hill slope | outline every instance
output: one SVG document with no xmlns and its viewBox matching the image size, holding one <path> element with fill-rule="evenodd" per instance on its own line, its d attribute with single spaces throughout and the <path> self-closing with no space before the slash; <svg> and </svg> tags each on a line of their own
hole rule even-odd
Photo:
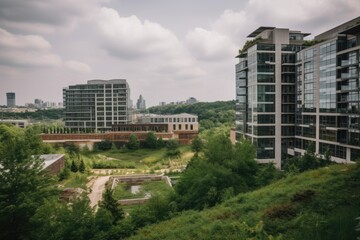
<svg viewBox="0 0 360 240">
<path fill-rule="evenodd" d="M 360 172 L 359 167 L 352 165 L 335 165 L 332 166 L 288 177 L 268 186 L 249 193 L 241 194 L 218 206 L 200 212 L 192 211 L 184 212 L 179 216 L 167 221 L 144 228 L 130 239 L 244 239 L 255 237 L 254 239 L 268 239 L 267 235 L 277 236 L 281 239 L 355 239 L 360 233 L 355 231 L 356 222 L 355 218 L 360 216 Z"/>
</svg>

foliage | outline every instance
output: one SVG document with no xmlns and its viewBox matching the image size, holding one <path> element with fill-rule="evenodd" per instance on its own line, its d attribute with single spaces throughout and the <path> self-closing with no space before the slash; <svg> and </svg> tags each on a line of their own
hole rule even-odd
<svg viewBox="0 0 360 240">
<path fill-rule="evenodd" d="M 57 193 L 53 187 L 54 180 L 45 169 L 43 170 L 43 162 L 39 157 L 33 154 L 41 154 L 42 145 L 41 141 L 31 127 L 26 130 L 11 126 L 0 124 L 0 220 L 1 231 L 0 232 L 0 239 L 26 239 L 32 229 L 30 220 L 34 215 L 37 209 L 50 197 Z"/>
<path fill-rule="evenodd" d="M 95 144 L 98 150 L 99 150 L 103 151 L 112 149 L 112 142 L 108 140 L 103 140 L 103 141 L 96 143 Z"/>
<path fill-rule="evenodd" d="M 233 126 L 235 121 L 235 100 L 229 101 L 205 102 L 199 102 L 191 105 L 185 104 L 172 105 L 158 106 L 147 109 L 150 113 L 165 114 L 176 114 L 185 113 L 194 114 L 198 116 L 199 123 L 201 132 L 203 130 L 221 126 L 222 125 Z"/>
<path fill-rule="evenodd" d="M 43 120 L 53 120 L 62 119 L 64 116 L 64 109 L 49 109 L 47 110 L 38 110 L 34 112 L 3 112 L 2 114 L 2 118 L 7 119 L 24 119 Z"/>
<path fill-rule="evenodd" d="M 80 162 L 78 169 L 78 170 L 80 173 L 84 173 L 85 171 L 85 165 L 83 159 L 81 159 Z"/>
<path fill-rule="evenodd" d="M 79 169 L 77 164 L 75 160 L 73 159 L 71 163 L 70 171 L 71 170 L 73 172 L 77 172 Z"/>
<path fill-rule="evenodd" d="M 179 157 L 181 154 L 180 150 L 177 148 L 179 148 L 179 144 L 178 140 L 174 139 L 169 139 L 171 140 L 168 140 L 166 144 L 167 152 L 167 156 L 172 156 Z"/>
<path fill-rule="evenodd" d="M 80 152 L 80 148 L 76 145 L 75 144 L 70 142 L 71 143 L 65 143 L 64 145 L 66 152 L 70 155 L 76 155 L 78 156 Z"/>
<path fill-rule="evenodd" d="M 271 183 L 284 177 L 284 173 L 275 168 L 274 164 L 272 163 L 266 163 L 268 164 L 263 164 L 259 165 L 259 169 L 257 173 L 256 178 L 257 186 L 265 186 Z"/>
<path fill-rule="evenodd" d="M 191 147 L 192 151 L 197 154 L 203 149 L 203 143 L 200 137 L 197 136 L 197 137 L 192 140 Z"/>
<path fill-rule="evenodd" d="M 135 134 L 131 134 L 129 138 L 129 140 L 127 144 L 127 148 L 131 150 L 137 150 L 139 148 L 140 144 L 140 143 L 137 138 Z"/>
<path fill-rule="evenodd" d="M 257 38 L 251 40 L 247 40 L 242 48 L 242 49 L 239 50 L 239 54 L 243 54 L 247 53 L 247 50 L 251 47 L 258 43 L 258 42 L 262 40 L 262 38 L 261 37 L 257 37 Z"/>
<path fill-rule="evenodd" d="M 254 188 L 256 183 L 255 178 L 258 166 L 254 159 L 255 155 L 254 147 L 248 142 L 244 140 L 240 143 L 233 147 L 228 137 L 224 134 L 220 132 L 206 139 L 204 149 L 204 157 L 195 156 L 188 165 L 186 169 L 175 187 L 176 193 L 176 199 L 179 209 L 201 209 L 213 206 L 235 194 L 247 191 Z"/>
<path fill-rule="evenodd" d="M 114 220 L 114 222 L 116 222 L 124 218 L 124 213 L 122 209 L 117 201 L 113 196 L 113 190 L 109 189 L 111 188 L 106 188 L 106 189 L 103 195 L 103 199 L 100 204 L 100 207 L 104 208 L 110 212 Z"/>
<path fill-rule="evenodd" d="M 257 239 L 309 239 L 320 240 L 331 239 L 335 240 L 354 239 L 359 235 L 355 230 L 355 226 L 359 223 L 356 219 L 360 213 L 358 197 L 360 193 L 360 175 L 355 165 L 331 165 L 325 168 L 321 168 L 295 175 L 289 175 L 269 185 L 254 191 L 240 194 L 215 207 L 201 211 L 186 211 L 167 221 L 151 225 L 139 230 L 131 239 Z"/>
<path fill-rule="evenodd" d="M 155 132 L 148 132 L 146 136 L 144 144 L 146 148 L 154 149 L 158 148 L 158 144 L 157 144 L 158 142 L 156 137 L 154 133 Z"/>
<path fill-rule="evenodd" d="M 316 155 L 315 151 L 315 147 L 312 143 L 308 148 L 303 156 L 296 156 L 287 160 L 286 159 L 284 170 L 289 173 L 295 172 L 293 173 L 308 171 L 306 170 L 311 170 L 326 166 L 330 164 L 331 164 L 329 152 L 327 151 L 324 158 L 320 158 L 322 157 Z"/>
</svg>

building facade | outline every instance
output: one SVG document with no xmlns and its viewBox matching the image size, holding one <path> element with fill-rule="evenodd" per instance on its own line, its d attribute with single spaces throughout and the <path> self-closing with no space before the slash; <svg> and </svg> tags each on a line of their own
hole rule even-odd
<svg viewBox="0 0 360 240">
<path fill-rule="evenodd" d="M 112 80 L 90 80 L 85 84 L 74 85 L 63 89 L 63 96 L 65 112 L 65 126 L 69 128 L 93 131 L 109 131 L 112 129 L 112 125 L 119 124 L 128 123 L 130 116 L 129 104 L 130 100 L 130 89 L 128 84 L 125 79 L 114 79 Z"/>
<path fill-rule="evenodd" d="M 332 156 L 332 160 L 340 162 L 348 162 L 359 157 L 359 102 L 359 74 L 360 18 L 357 18 L 317 36 L 311 46 L 303 41 L 304 37 L 310 34 L 271 27 L 261 27 L 248 36 L 253 38 L 249 48 L 239 52 L 239 62 L 236 66 L 236 112 L 237 116 L 236 125 L 237 138 L 244 136 L 252 141 L 256 147 L 257 153 L 257 161 L 262 162 L 274 162 L 279 169 L 284 161 L 290 155 L 303 154 L 310 145 L 315 146 L 316 152 L 321 155 L 328 151 Z"/>
<path fill-rule="evenodd" d="M 185 113 L 181 113 L 183 114 L 166 115 L 150 114 L 143 115 L 138 117 L 138 121 L 139 123 L 148 124 L 167 124 L 168 126 L 168 131 L 172 132 L 181 131 L 199 131 L 198 116 Z"/>
<path fill-rule="evenodd" d="M 8 92 L 7 94 L 6 92 L 7 100 L 7 107 L 12 108 L 16 106 L 16 104 L 15 93 L 13 92 Z"/>
</svg>

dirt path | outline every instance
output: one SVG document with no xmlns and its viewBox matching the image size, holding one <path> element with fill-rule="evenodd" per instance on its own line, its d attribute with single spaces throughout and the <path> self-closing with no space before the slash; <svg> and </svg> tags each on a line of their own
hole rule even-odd
<svg viewBox="0 0 360 240">
<path fill-rule="evenodd" d="M 90 206 L 92 207 L 96 206 L 101 199 L 102 199 L 102 195 L 105 189 L 105 184 L 109 179 L 110 176 L 103 176 L 101 177 L 97 177 L 99 178 L 95 179 L 92 185 L 91 187 L 90 185 L 91 191 L 89 195 L 88 194 L 90 201 Z"/>
</svg>

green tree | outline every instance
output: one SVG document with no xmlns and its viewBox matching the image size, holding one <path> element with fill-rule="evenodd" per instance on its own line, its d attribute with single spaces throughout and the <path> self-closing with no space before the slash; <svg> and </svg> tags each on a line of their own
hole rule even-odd
<svg viewBox="0 0 360 240">
<path fill-rule="evenodd" d="M 116 199 L 114 199 L 113 194 L 113 190 L 109 189 L 111 188 L 106 188 L 106 189 L 103 195 L 103 199 L 101 203 L 100 202 L 100 207 L 101 207 L 107 210 L 112 214 L 114 221 L 115 222 L 116 222 L 124 218 L 124 213 L 122 209 Z"/>
<path fill-rule="evenodd" d="M 34 149 L 35 146 L 41 146 L 39 138 L 33 131 L 25 130 L 11 126 L 0 124 L 0 163 L 1 167 L 0 174 L 0 224 L 1 228 L 0 235 L 0 239 L 27 239 L 32 229 L 32 225 L 30 220 L 34 215 L 37 209 L 49 198 L 58 192 L 53 188 L 54 180 L 45 169 L 43 171 L 43 161 L 37 156 L 32 154 L 39 153 L 39 149 Z"/>
<path fill-rule="evenodd" d="M 232 159 L 233 153 L 233 147 L 229 137 L 227 135 L 220 133 L 218 133 L 213 135 L 213 137 L 208 138 L 204 147 L 204 152 L 206 159 L 210 162 L 214 163 L 216 162 L 221 164 L 222 163 L 226 160 L 228 160 Z"/>
<path fill-rule="evenodd" d="M 71 165 L 70 169 L 71 169 L 72 172 L 77 172 L 79 170 L 77 165 L 74 159 L 73 158 Z"/>
<path fill-rule="evenodd" d="M 170 139 L 170 141 L 169 139 L 166 145 L 167 149 L 167 155 L 170 156 L 178 156 L 176 157 L 180 156 L 181 153 L 179 149 L 178 150 L 179 144 L 178 140 L 174 139 Z"/>
<path fill-rule="evenodd" d="M 145 139 L 145 147 L 152 149 L 156 149 L 158 147 L 157 140 L 156 136 L 155 136 L 154 132 L 148 132 Z"/>
<path fill-rule="evenodd" d="M 140 143 L 138 140 L 136 135 L 135 134 L 131 134 L 129 138 L 129 140 L 127 144 L 127 148 L 131 150 L 135 150 L 139 149 Z"/>
<path fill-rule="evenodd" d="M 95 144 L 97 147 L 97 149 L 102 151 L 109 150 L 112 148 L 112 142 L 108 140 L 104 140 L 104 141 L 99 142 Z"/>
<path fill-rule="evenodd" d="M 84 173 L 86 168 L 84 162 L 82 158 L 81 160 L 78 168 L 79 172 Z"/>
<path fill-rule="evenodd" d="M 191 147 L 192 151 L 196 154 L 198 154 L 203 148 L 203 143 L 200 137 L 197 136 L 197 137 L 192 140 Z"/>
</svg>

